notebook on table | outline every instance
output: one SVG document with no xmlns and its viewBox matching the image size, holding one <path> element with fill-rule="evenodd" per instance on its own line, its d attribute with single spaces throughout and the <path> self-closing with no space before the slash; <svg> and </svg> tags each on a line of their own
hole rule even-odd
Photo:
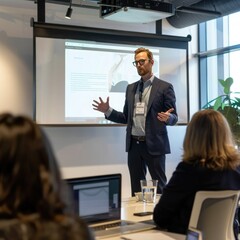
<svg viewBox="0 0 240 240">
<path fill-rule="evenodd" d="M 140 222 L 134 222 L 123 220 L 121 220 L 121 174 L 112 174 L 110 175 L 106 175 L 86 177 L 70 179 L 66 179 L 67 182 L 73 194 L 74 198 L 75 209 L 78 213 L 81 218 L 85 220 L 88 224 L 94 231 L 96 238 L 100 239 L 119 235 L 152 229 L 156 226 L 152 223 Z"/>
</svg>

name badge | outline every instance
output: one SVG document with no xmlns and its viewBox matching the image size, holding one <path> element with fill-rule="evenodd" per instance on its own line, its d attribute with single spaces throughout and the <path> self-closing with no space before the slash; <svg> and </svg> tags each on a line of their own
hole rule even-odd
<svg viewBox="0 0 240 240">
<path fill-rule="evenodd" d="M 143 102 L 138 102 L 136 105 L 136 114 L 139 115 L 144 115 L 145 111 L 145 103 Z"/>
</svg>

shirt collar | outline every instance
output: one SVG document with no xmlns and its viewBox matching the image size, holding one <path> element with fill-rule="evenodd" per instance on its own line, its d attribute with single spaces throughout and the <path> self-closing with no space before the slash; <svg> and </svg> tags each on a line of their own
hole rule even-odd
<svg viewBox="0 0 240 240">
<path fill-rule="evenodd" d="M 155 76 L 153 74 L 148 80 L 144 81 L 143 80 L 144 86 L 144 87 L 148 87 L 148 86 L 152 85 L 153 80 Z M 141 80 L 142 82 L 142 79 Z"/>
</svg>

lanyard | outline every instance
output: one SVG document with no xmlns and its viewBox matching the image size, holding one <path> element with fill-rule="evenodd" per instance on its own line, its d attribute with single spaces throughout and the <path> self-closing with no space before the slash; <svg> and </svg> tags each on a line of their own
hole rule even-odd
<svg viewBox="0 0 240 240">
<path fill-rule="evenodd" d="M 146 96 L 152 85 L 152 83 L 149 85 L 147 91 L 144 95 L 143 97 L 143 93 L 144 89 L 143 91 L 143 85 L 144 85 L 143 81 L 140 81 L 139 86 L 139 101 L 142 102 L 142 99 Z"/>
</svg>

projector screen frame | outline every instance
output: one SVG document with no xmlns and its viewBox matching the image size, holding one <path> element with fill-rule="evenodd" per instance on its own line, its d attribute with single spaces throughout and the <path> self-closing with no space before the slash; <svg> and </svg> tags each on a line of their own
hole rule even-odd
<svg viewBox="0 0 240 240">
<path fill-rule="evenodd" d="M 121 44 L 130 44 L 144 46 L 149 46 L 165 48 L 172 49 L 182 49 L 186 51 L 186 95 L 184 100 L 186 104 L 186 113 L 183 121 L 177 124 L 180 125 L 186 125 L 189 120 L 189 91 L 188 87 L 189 83 L 188 68 L 188 42 L 191 41 L 191 36 L 183 37 L 178 36 L 162 35 L 127 31 L 123 31 L 107 29 L 96 28 L 82 27 L 70 25 L 66 25 L 46 23 L 33 22 L 34 58 L 34 79 L 33 90 L 34 102 L 33 117 L 36 121 L 36 111 L 37 113 L 36 104 L 36 60 L 36 37 L 49 38 L 69 39 L 78 40 L 94 41 L 106 43 Z M 45 126 L 113 126 L 124 126 L 121 124 L 99 124 L 63 123 L 40 123 L 38 124 Z M 178 113 L 181 109 L 177 109 Z M 175 93 L 176 91 L 179 89 L 175 89 Z"/>
</svg>

